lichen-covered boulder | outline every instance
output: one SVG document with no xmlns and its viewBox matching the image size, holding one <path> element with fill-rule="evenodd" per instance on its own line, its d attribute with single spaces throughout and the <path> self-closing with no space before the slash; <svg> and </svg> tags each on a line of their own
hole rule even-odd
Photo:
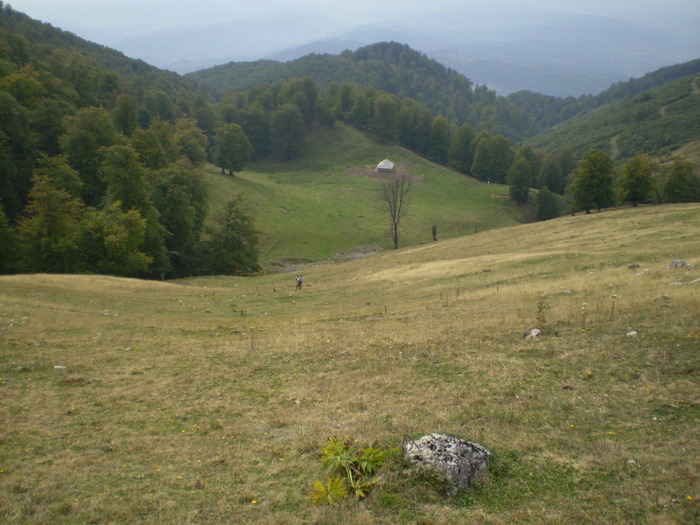
<svg viewBox="0 0 700 525">
<path fill-rule="evenodd" d="M 402 455 L 404 459 L 422 468 L 429 468 L 437 470 L 450 482 L 452 494 L 468 486 L 486 470 L 491 454 L 489 450 L 478 444 L 454 437 L 433 433 L 422 437 L 416 441 L 405 435 L 402 445 Z"/>
<path fill-rule="evenodd" d="M 693 266 L 688 264 L 683 260 L 672 260 L 669 264 L 668 268 L 671 269 L 681 269 L 690 268 Z"/>
</svg>

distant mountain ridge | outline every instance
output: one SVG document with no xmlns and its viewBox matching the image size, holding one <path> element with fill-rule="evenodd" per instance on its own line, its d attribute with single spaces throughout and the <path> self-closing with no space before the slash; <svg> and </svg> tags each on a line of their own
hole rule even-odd
<svg viewBox="0 0 700 525">
<path fill-rule="evenodd" d="M 368 85 L 400 97 L 414 97 L 435 113 L 477 126 L 494 107 L 499 119 L 490 122 L 513 140 L 525 140 L 574 118 L 582 116 L 602 106 L 626 99 L 684 77 L 700 74 L 700 59 L 660 69 L 635 79 L 617 83 L 596 95 L 560 98 L 527 91 L 523 91 L 504 97 L 499 97 L 485 86 L 475 86 L 461 74 L 404 45 L 393 42 L 375 44 L 336 55 L 312 54 L 286 62 L 268 60 L 252 62 L 231 63 L 190 74 L 188 77 L 218 93 L 240 89 L 247 90 L 261 84 L 269 84 L 295 77 L 309 76 L 326 87 L 332 83 L 354 82 L 360 85 Z M 568 137 L 577 144 L 576 151 L 586 150 L 586 141 Z M 658 142 L 646 140 L 645 144 L 659 146 Z M 685 133 L 679 140 L 687 141 L 690 137 Z M 560 140 L 551 149 L 564 146 Z M 549 141 L 537 143 L 544 148 Z M 645 133 L 654 133 L 652 125 Z M 668 118 L 681 118 L 670 114 Z M 648 106 L 654 103 L 653 95 Z M 665 121 L 664 126 L 674 126 Z"/>
<path fill-rule="evenodd" d="M 263 19 L 240 20 L 214 25 L 169 30 L 113 42 L 129 56 L 138 56 L 156 65 L 182 73 L 188 73 L 217 64 L 265 59 L 288 61 L 310 54 L 335 54 L 383 41 L 395 41 L 409 46 L 504 95 L 524 89 L 548 95 L 565 97 L 599 93 L 613 83 L 644 74 L 653 69 L 692 59 L 700 54 L 700 38 L 691 31 L 693 20 L 684 19 L 681 14 L 667 13 L 675 25 L 673 31 L 657 29 L 619 19 L 555 11 L 518 8 L 507 11 L 487 13 L 469 9 L 449 13 L 439 12 L 418 18 L 398 16 L 390 22 L 373 22 L 343 30 L 326 17 L 309 15 L 301 17 L 283 13 Z"/>
<path fill-rule="evenodd" d="M 580 118 L 585 114 L 608 103 L 623 100 L 684 76 L 700 73 L 700 59 L 662 68 L 631 80 L 614 84 L 595 96 L 569 97 L 564 98 L 523 91 L 502 98 L 484 85 L 477 85 L 455 70 L 404 44 L 383 42 L 336 55 L 310 54 L 288 62 L 269 60 L 230 63 L 183 76 L 157 68 L 141 60 L 129 58 L 119 51 L 84 40 L 71 33 L 40 22 L 12 9 L 5 9 L 3 26 L 22 34 L 34 42 L 43 42 L 69 49 L 73 48 L 93 58 L 100 66 L 117 73 L 136 88 L 144 84 L 175 97 L 187 91 L 212 100 L 216 91 L 220 94 L 227 90 L 246 89 L 288 78 L 310 76 L 323 87 L 333 83 L 352 82 L 364 86 L 371 86 L 400 97 L 412 97 L 422 102 L 435 114 L 482 124 L 491 129 L 499 130 L 517 142 L 524 140 L 574 117 Z M 686 133 L 683 140 L 689 140 Z"/>
<path fill-rule="evenodd" d="M 267 60 L 253 62 L 231 63 L 186 75 L 191 79 L 220 95 L 231 91 L 251 89 L 260 84 L 273 84 L 278 81 L 304 77 L 310 77 L 322 87 L 326 88 L 333 84 L 355 84 L 362 87 L 366 86 L 394 95 L 400 99 L 411 98 L 421 103 L 435 115 L 441 115 L 451 121 L 470 124 L 481 129 L 488 129 L 505 135 L 513 140 L 519 140 L 532 133 L 531 123 L 510 103 L 485 86 L 475 86 L 469 79 L 406 45 L 395 42 L 381 42 L 350 51 L 345 51 L 339 55 L 311 54 L 289 62 L 282 62 Z"/>
</svg>

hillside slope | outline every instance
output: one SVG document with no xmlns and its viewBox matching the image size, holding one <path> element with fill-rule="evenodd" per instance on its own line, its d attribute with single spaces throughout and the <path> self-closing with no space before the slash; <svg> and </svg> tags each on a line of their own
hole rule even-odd
<svg viewBox="0 0 700 525">
<path fill-rule="evenodd" d="M 114 49 L 85 40 L 72 33 L 34 19 L 21 12 L 14 10 L 11 5 L 0 3 L 0 31 L 5 30 L 9 33 L 15 33 L 26 39 L 29 45 L 24 44 L 22 52 L 26 54 L 30 51 L 30 46 L 44 46 L 44 53 L 48 49 L 55 48 L 69 51 L 74 50 L 92 58 L 99 67 L 118 74 L 131 82 L 138 84 L 142 89 L 144 84 L 150 88 L 163 90 L 172 96 L 183 90 L 191 90 L 200 89 L 191 81 L 177 74 L 151 65 L 142 60 L 133 59 Z M 31 56 L 35 60 L 39 57 Z"/>
<path fill-rule="evenodd" d="M 6 524 L 85 523 L 188 523 L 372 523 L 383 525 L 426 523 L 692 523 L 697 513 L 698 484 L 688 452 L 700 448 L 699 352 L 700 204 L 629 208 L 501 229 L 305 271 L 305 290 L 294 292 L 293 274 L 272 274 L 252 278 L 215 277 L 156 282 L 99 276 L 33 275 L 0 276 L 0 477 L 0 519 Z M 395 450 L 406 434 L 414 439 L 434 431 L 478 442 L 492 451 L 488 475 L 471 490 L 449 496 L 437 477 L 417 474 L 402 465 Z M 366 499 L 342 505 L 311 506 L 307 496 L 313 479 L 325 480 L 318 452 L 330 435 L 387 449 L 389 461 Z M 537 341 L 522 338 L 533 326 L 543 329 Z M 681 259 L 693 266 L 669 269 L 670 259 Z"/>
<path fill-rule="evenodd" d="M 662 68 L 648 73 L 638 78 L 632 78 L 623 82 L 617 82 L 595 96 L 588 96 L 559 98 L 529 91 L 519 91 L 508 96 L 507 100 L 513 103 L 522 111 L 537 123 L 539 129 L 544 130 L 573 117 L 611 103 L 626 99 L 683 77 L 700 74 L 700 59 L 690 61 Z"/>
<path fill-rule="evenodd" d="M 382 207 L 379 195 L 382 180 L 375 170 L 376 165 L 386 157 L 397 163 L 397 173 L 403 173 L 411 179 L 412 187 L 408 197 L 407 214 L 400 222 L 401 247 L 431 240 L 432 225 L 436 225 L 441 239 L 517 224 L 522 218 L 522 210 L 509 204 L 507 186 L 485 184 L 420 157 L 399 146 L 380 144 L 367 135 L 338 121 L 332 128 L 316 127 L 307 138 L 303 152 L 297 160 L 287 162 L 261 161 L 234 177 L 225 176 L 212 167 L 206 172 L 210 209 L 217 210 L 241 192 L 251 205 L 261 237 L 261 258 L 265 266 L 327 260 L 338 255 L 388 248 L 392 244 L 388 235 L 389 217 Z"/>
<path fill-rule="evenodd" d="M 566 146 L 579 155 L 589 149 L 597 148 L 618 159 L 628 158 L 642 152 L 658 157 L 667 155 L 687 144 L 700 140 L 700 76 L 692 74 L 663 84 L 630 97 L 603 106 L 587 114 L 570 119 L 528 140 L 529 145 L 551 151 Z"/>
</svg>

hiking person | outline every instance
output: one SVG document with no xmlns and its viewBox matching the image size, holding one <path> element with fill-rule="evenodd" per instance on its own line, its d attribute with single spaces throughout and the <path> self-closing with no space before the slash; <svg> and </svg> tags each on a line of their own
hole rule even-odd
<svg viewBox="0 0 700 525">
<path fill-rule="evenodd" d="M 296 278 L 296 285 L 295 290 L 301 290 L 302 288 L 303 283 L 303 279 L 302 275 L 297 275 Z"/>
</svg>

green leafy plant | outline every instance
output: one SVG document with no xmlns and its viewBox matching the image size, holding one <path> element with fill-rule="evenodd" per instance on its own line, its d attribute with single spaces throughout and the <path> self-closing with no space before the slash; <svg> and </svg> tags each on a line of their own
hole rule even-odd
<svg viewBox="0 0 700 525">
<path fill-rule="evenodd" d="M 326 504 L 331 505 L 339 503 L 346 499 L 348 495 L 347 487 L 343 478 L 337 476 L 327 478 L 326 484 L 317 479 L 312 482 L 312 487 L 309 496 L 309 501 L 315 505 L 321 505 Z"/>
<path fill-rule="evenodd" d="M 388 458 L 386 452 L 374 444 L 360 449 L 355 445 L 356 441 L 349 438 L 340 439 L 336 437 L 330 437 L 320 452 L 323 472 L 328 475 L 325 486 L 319 479 L 313 481 L 309 500 L 314 504 L 335 504 L 341 501 L 351 494 L 358 500 L 364 498 L 369 492 L 377 480 L 377 475 Z"/>
</svg>

